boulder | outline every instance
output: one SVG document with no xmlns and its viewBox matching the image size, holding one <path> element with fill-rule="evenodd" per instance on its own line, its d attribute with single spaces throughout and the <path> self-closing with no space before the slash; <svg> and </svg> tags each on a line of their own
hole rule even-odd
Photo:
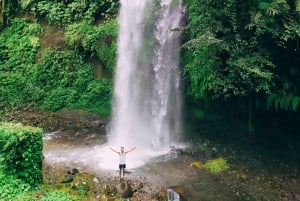
<svg viewBox="0 0 300 201">
<path fill-rule="evenodd" d="M 183 197 L 185 197 L 185 192 L 183 187 L 181 186 L 167 186 L 169 187 L 165 187 L 160 191 L 159 196 L 159 200 L 162 201 L 167 201 L 171 200 L 178 201 L 182 201 L 187 200 Z"/>
<path fill-rule="evenodd" d="M 119 185 L 118 183 L 116 187 L 117 191 L 117 196 L 120 197 L 124 198 L 131 197 L 133 193 L 131 184 L 127 181 L 120 181 Z"/>
<path fill-rule="evenodd" d="M 70 174 L 66 174 L 62 176 L 59 180 L 60 183 L 68 183 L 73 181 L 74 177 L 75 176 Z"/>
</svg>

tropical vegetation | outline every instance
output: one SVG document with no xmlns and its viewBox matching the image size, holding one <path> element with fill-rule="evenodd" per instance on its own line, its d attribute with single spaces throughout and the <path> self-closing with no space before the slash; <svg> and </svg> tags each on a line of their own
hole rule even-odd
<svg viewBox="0 0 300 201">
<path fill-rule="evenodd" d="M 247 147 L 251 150 L 262 149 L 261 154 L 273 154 L 280 159 L 296 164 L 300 163 L 300 18 L 300 0 L 184 0 L 186 17 L 183 26 L 177 29 L 183 32 L 180 60 L 182 68 L 182 77 L 184 88 L 186 123 L 191 123 L 195 135 L 208 138 L 225 143 Z M 117 19 L 120 0 L 47 0 L 42 1 L 32 0 L 0 0 L 0 115 L 17 106 L 31 105 L 43 110 L 56 112 L 64 108 L 79 109 L 96 113 L 104 117 L 110 117 L 111 105 L 113 77 L 115 70 L 118 28 Z M 0 180 L 0 199 L 9 200 L 25 199 L 33 200 L 29 193 L 41 182 L 40 167 L 25 159 L 28 155 L 40 161 L 40 155 L 34 149 L 41 150 L 40 130 L 36 130 L 33 135 L 26 135 L 33 130 L 21 130 L 18 135 L 7 135 L 7 124 L 5 131 L 0 130 L 1 155 Z M 41 200 L 74 200 L 69 195 L 59 191 L 46 193 Z M 23 140 L 40 142 L 29 150 L 25 142 L 23 147 L 19 143 Z M 17 151 L 28 150 L 24 156 Z M 211 167 L 207 163 L 207 168 L 213 171 L 215 166 Z M 225 170 L 228 165 L 222 160 Z M 12 149 L 20 146 L 20 149 Z M 27 166 L 34 169 L 26 169 Z"/>
<path fill-rule="evenodd" d="M 206 0 L 187 0 L 188 12 L 188 18 L 184 38 L 184 42 L 182 50 L 182 59 L 183 71 L 186 82 L 186 99 L 193 107 L 192 112 L 197 122 L 201 121 L 201 133 L 229 141 L 244 141 L 248 144 L 260 144 L 269 148 L 272 152 L 277 151 L 279 147 L 287 151 L 285 157 L 291 158 L 295 161 L 299 161 L 300 146 L 298 125 L 300 104 L 300 68 L 300 51 L 299 46 L 300 32 L 300 1 L 272 0 L 248 0 L 244 1 L 232 0 L 222 0 L 218 1 Z"/>
</svg>

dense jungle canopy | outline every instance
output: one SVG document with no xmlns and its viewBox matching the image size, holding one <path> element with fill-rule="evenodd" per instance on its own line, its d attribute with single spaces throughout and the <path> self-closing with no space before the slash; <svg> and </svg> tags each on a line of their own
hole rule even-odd
<svg viewBox="0 0 300 201">
<path fill-rule="evenodd" d="M 227 142 L 261 145 L 265 150 L 296 163 L 300 161 L 300 126 L 300 0 L 185 0 L 186 7 L 184 11 L 186 15 L 183 26 L 171 31 L 183 31 L 180 62 L 181 62 L 186 116 L 187 132 L 194 132 L 201 136 Z M 46 0 L 42 1 L 30 0 L 0 0 L 0 109 L 2 114 L 10 108 L 29 104 L 47 111 L 57 111 L 63 108 L 78 109 L 94 112 L 106 117 L 110 116 L 113 78 L 116 61 L 117 40 L 118 30 L 117 17 L 119 6 L 119 0 Z"/>
</svg>

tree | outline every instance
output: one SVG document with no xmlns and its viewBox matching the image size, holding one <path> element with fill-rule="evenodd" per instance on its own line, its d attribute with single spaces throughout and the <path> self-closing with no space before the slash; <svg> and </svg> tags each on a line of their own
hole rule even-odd
<svg viewBox="0 0 300 201">
<path fill-rule="evenodd" d="M 7 25 L 11 15 L 13 15 L 18 9 L 18 0 L 0 0 L 0 29 L 6 26 Z"/>
<path fill-rule="evenodd" d="M 266 49 L 260 45 L 253 34 L 254 30 L 245 28 L 250 21 L 249 10 L 253 1 L 224 0 L 216 2 L 209 0 L 196 1 L 191 0 L 189 6 L 189 20 L 190 18 L 189 31 L 190 37 L 184 46 L 187 50 L 185 53 L 189 60 L 185 67 L 190 83 L 189 94 L 198 98 L 208 97 L 215 98 L 221 97 L 228 98 L 232 96 L 245 96 L 257 93 L 269 93 L 273 85 L 272 72 L 273 64 Z"/>
<path fill-rule="evenodd" d="M 1 8 L 0 13 L 0 26 L 3 25 L 4 25 L 4 23 L 5 19 L 4 21 L 5 15 L 4 17 L 5 11 L 5 0 L 1 0 L 0 2 L 1 2 L 0 10 Z"/>
<path fill-rule="evenodd" d="M 299 83 L 299 71 L 297 66 L 299 66 L 299 61 L 300 17 L 297 11 L 297 3 L 281 0 L 249 0 L 245 1 L 237 0 L 223 0 L 218 2 L 210 0 L 188 0 L 189 16 L 188 36 L 184 45 L 183 55 L 185 67 L 185 71 L 188 82 L 188 94 L 196 99 L 207 98 L 222 98 L 239 97 L 261 95 L 268 96 L 273 93 L 288 94 L 292 93 L 294 98 L 290 99 L 285 96 L 286 104 L 281 105 L 288 105 L 280 108 L 295 109 L 298 104 L 299 88 L 297 83 Z M 269 105 L 274 105 L 278 100 L 274 102 L 274 97 L 269 101 Z"/>
</svg>

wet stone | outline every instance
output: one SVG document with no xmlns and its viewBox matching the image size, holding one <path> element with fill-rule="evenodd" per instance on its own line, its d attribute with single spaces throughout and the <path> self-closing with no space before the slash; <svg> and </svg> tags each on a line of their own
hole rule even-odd
<svg viewBox="0 0 300 201">
<path fill-rule="evenodd" d="M 70 174 L 66 174 L 62 176 L 59 180 L 60 183 L 68 183 L 73 181 L 74 177 L 74 176 Z"/>
<path fill-rule="evenodd" d="M 117 190 L 117 195 L 120 197 L 126 198 L 127 197 L 131 197 L 133 193 L 131 184 L 127 181 L 122 181 L 116 186 Z"/>
<path fill-rule="evenodd" d="M 77 168 L 73 168 L 67 172 L 69 173 L 67 174 L 75 175 L 79 173 L 79 170 Z"/>
</svg>

